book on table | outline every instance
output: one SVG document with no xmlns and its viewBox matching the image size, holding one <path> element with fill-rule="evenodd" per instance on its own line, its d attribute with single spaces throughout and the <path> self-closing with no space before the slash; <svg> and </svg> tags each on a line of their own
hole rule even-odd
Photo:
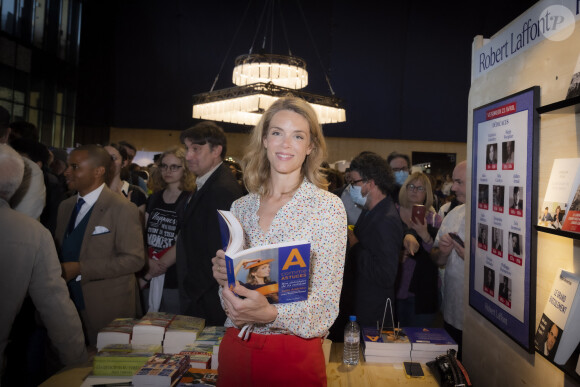
<svg viewBox="0 0 580 387">
<path fill-rule="evenodd" d="M 190 361 L 188 355 L 157 353 L 150 358 L 132 377 L 133 386 L 138 387 L 167 387 L 175 385 L 183 375 L 189 368 Z"/>
<path fill-rule="evenodd" d="M 176 315 L 166 329 L 163 344 L 163 353 L 179 353 L 186 345 L 194 343 L 196 341 L 197 337 L 205 327 L 205 319 L 196 317 L 181 315 Z"/>
<path fill-rule="evenodd" d="M 195 343 L 186 346 L 179 354 L 188 355 L 190 358 L 190 368 L 206 369 L 210 369 L 212 359 L 214 344 L 195 344 Z"/>
<path fill-rule="evenodd" d="M 213 347 L 211 362 L 211 369 L 218 369 L 218 361 L 219 347 L 227 329 L 223 326 L 209 326 L 204 328 L 204 329 L 196 341 L 196 344 L 212 345 Z"/>
<path fill-rule="evenodd" d="M 162 344 L 167 329 L 171 322 L 177 315 L 173 314 L 160 312 L 148 312 L 141 320 L 137 322 L 133 328 L 132 343 L 135 344 Z"/>
<path fill-rule="evenodd" d="M 216 386 L 217 384 L 218 375 L 217 370 L 209 369 L 190 368 L 190 369 L 186 371 L 179 381 L 176 387 L 208 386 Z"/>
<path fill-rule="evenodd" d="M 237 283 L 249 289 L 257 291 L 266 296 L 270 303 L 285 303 L 307 300 L 308 294 L 310 267 L 310 243 L 305 240 L 294 241 L 253 247 L 249 249 L 243 249 L 244 241 L 243 227 L 231 212 L 218 210 L 221 235 L 226 258 L 226 265 L 229 288 L 233 290 Z"/>
<path fill-rule="evenodd" d="M 366 362 L 393 363 L 397 363 L 410 360 L 411 344 L 409 340 L 402 330 L 392 331 L 394 330 L 384 330 L 380 333 L 380 329 L 376 327 L 363 326 L 361 330 L 362 338 L 363 354 Z"/>
<path fill-rule="evenodd" d="M 140 320 L 131 318 L 116 318 L 98 332 L 97 339 L 97 350 L 100 350 L 106 346 L 112 344 L 127 344 L 131 343 L 132 334 L 134 325 Z"/>
<path fill-rule="evenodd" d="M 438 355 L 447 353 L 448 349 L 458 350 L 458 345 L 450 336 L 444 328 L 428 328 L 404 327 L 403 330 L 411 342 L 411 346 L 412 350 L 411 355 L 414 361 L 424 362 L 423 360 L 431 361 Z"/>
<path fill-rule="evenodd" d="M 100 376 L 132 376 L 156 353 L 160 352 L 162 348 L 160 345 L 143 345 L 121 344 L 111 344 L 106 346 L 95 355 L 93 359 L 93 374 Z"/>
</svg>

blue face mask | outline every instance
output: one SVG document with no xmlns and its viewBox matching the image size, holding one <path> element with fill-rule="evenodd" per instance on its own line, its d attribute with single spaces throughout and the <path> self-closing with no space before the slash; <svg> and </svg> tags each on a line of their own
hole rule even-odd
<svg viewBox="0 0 580 387">
<path fill-rule="evenodd" d="M 350 196 L 354 203 L 360 206 L 364 206 L 367 200 L 366 196 L 363 196 L 361 192 L 361 186 L 352 186 L 351 184 L 349 191 Z"/>
<path fill-rule="evenodd" d="M 402 186 L 408 177 L 409 176 L 409 172 L 407 171 L 397 171 L 394 173 L 396 182 L 399 186 Z"/>
</svg>

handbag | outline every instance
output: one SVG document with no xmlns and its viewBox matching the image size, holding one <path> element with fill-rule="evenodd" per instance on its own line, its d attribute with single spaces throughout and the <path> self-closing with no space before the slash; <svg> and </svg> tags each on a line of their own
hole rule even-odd
<svg viewBox="0 0 580 387">
<path fill-rule="evenodd" d="M 456 351 L 453 349 L 449 349 L 447 354 L 437 356 L 435 360 L 426 363 L 429 368 L 441 387 L 472 386 L 467 372 L 461 363 L 456 357 Z"/>
</svg>

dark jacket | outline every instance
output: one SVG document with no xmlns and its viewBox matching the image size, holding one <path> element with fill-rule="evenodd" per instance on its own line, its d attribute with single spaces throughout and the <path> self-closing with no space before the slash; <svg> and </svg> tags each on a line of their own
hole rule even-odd
<svg viewBox="0 0 580 387">
<path fill-rule="evenodd" d="M 358 321 L 363 325 L 376 326 L 377 321 L 382 322 L 386 299 L 390 297 L 393 307 L 395 299 L 395 282 L 398 270 L 399 254 L 402 245 L 403 235 L 403 229 L 399 215 L 391 198 L 387 197 L 380 202 L 370 211 L 364 210 L 359 218 L 354 231 L 359 242 L 352 247 L 349 253 L 354 269 L 354 310 Z"/>
<path fill-rule="evenodd" d="M 230 210 L 232 202 L 242 196 L 242 189 L 227 166 L 222 164 L 214 172 L 203 185 L 201 189 L 194 193 L 186 204 L 181 218 L 180 229 L 176 244 L 176 264 L 178 275 L 178 284 L 182 314 L 204 318 L 207 325 L 223 325 L 226 320 L 226 316 L 221 306 L 218 294 L 218 285 L 213 277 L 211 260 L 215 255 L 217 250 L 222 249 L 217 209 Z"/>
</svg>

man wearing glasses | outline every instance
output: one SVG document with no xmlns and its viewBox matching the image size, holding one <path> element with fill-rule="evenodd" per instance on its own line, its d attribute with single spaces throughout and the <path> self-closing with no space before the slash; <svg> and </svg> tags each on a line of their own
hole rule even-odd
<svg viewBox="0 0 580 387">
<path fill-rule="evenodd" d="M 387 161 L 394 175 L 395 180 L 395 184 L 392 195 L 394 202 L 396 203 L 398 202 L 399 192 L 401 187 L 404 183 L 409 175 L 411 168 L 411 162 L 409 156 L 397 152 L 393 152 L 387 157 Z"/>
<path fill-rule="evenodd" d="M 395 183 L 392 171 L 386 160 L 376 154 L 366 153 L 356 157 L 351 163 L 351 191 L 358 192 L 355 196 L 360 196 L 364 201 L 364 208 L 353 230 L 348 230 L 348 237 L 350 250 L 345 269 L 346 276 L 354 271 L 354 313 L 361 324 L 375 326 L 382 321 L 386 300 L 390 299 L 394 303 L 395 295 L 395 280 L 397 275 L 399 251 L 401 247 L 403 238 L 403 230 L 401 220 L 395 207 L 391 193 Z"/>
</svg>

